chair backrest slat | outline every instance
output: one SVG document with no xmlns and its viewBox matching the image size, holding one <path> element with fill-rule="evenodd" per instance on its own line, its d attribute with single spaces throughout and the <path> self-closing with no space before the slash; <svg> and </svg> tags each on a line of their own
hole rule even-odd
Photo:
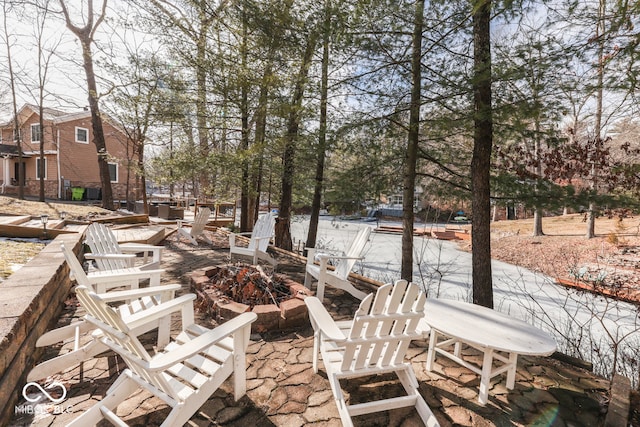
<svg viewBox="0 0 640 427">
<path fill-rule="evenodd" d="M 67 263 L 74 278 L 79 285 L 87 287 L 93 289 L 93 288 L 81 264 L 77 257 L 70 247 L 69 247 L 61 243 L 60 247 L 65 257 Z"/>
<path fill-rule="evenodd" d="M 265 237 L 272 237 L 274 232 L 275 222 L 275 216 L 270 212 L 264 215 L 259 216 L 253 228 L 250 241 L 248 245 L 249 250 L 257 247 L 258 251 L 266 252 L 270 241 Z"/>
<path fill-rule="evenodd" d="M 125 352 L 117 352 L 125 359 L 137 359 L 148 363 L 152 358 L 140 341 L 118 314 L 115 309 L 107 305 L 101 297 L 90 289 L 84 286 L 77 286 L 76 293 L 78 299 L 87 312 L 87 320 L 99 326 L 109 341 L 105 343 L 111 347 L 120 348 Z M 139 363 L 127 363 L 128 368 L 154 386 L 176 400 L 180 400 L 162 372 L 155 373 L 146 369 Z"/>
<path fill-rule="evenodd" d="M 87 227 L 85 241 L 89 246 L 92 252 L 98 254 L 122 254 L 116 235 L 108 227 L 101 223 L 94 222 Z M 129 267 L 129 264 L 123 259 L 105 259 L 97 258 L 95 261 L 99 270 L 115 270 Z"/>
<path fill-rule="evenodd" d="M 194 219 L 194 223 L 192 224 L 191 231 L 191 236 L 196 237 L 200 235 L 204 230 L 208 222 L 211 212 L 209 208 L 205 207 L 198 209 L 198 213 Z"/>
<path fill-rule="evenodd" d="M 345 256 L 356 258 L 361 257 L 362 253 L 364 250 L 372 229 L 368 226 L 360 229 L 356 236 L 351 243 L 349 247 L 345 252 Z M 337 263 L 334 274 L 345 281 L 348 277 L 357 260 L 354 259 L 342 259 Z"/>
<path fill-rule="evenodd" d="M 400 280 L 393 285 L 388 284 L 379 288 L 374 298 L 371 294 L 362 301 L 354 317 L 345 347 L 342 365 L 342 370 L 347 371 L 361 369 L 374 366 L 384 368 L 403 361 L 410 342 L 418 336 L 416 330 L 420 319 L 424 314 L 424 308 L 426 297 L 418 285 Z"/>
</svg>

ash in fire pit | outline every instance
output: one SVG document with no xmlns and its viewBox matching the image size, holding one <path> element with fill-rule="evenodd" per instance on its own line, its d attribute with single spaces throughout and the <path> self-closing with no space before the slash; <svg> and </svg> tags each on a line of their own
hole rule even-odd
<svg viewBox="0 0 640 427">
<path fill-rule="evenodd" d="M 198 296 L 197 307 L 200 311 L 208 314 L 221 323 L 247 311 L 252 311 L 258 315 L 258 319 L 252 325 L 252 332 L 264 332 L 276 329 L 289 329 L 308 324 L 308 314 L 304 301 L 305 297 L 313 293 L 301 284 L 292 280 L 283 274 L 268 274 L 259 266 L 236 264 L 210 267 L 194 271 L 190 274 L 191 288 Z"/>
<path fill-rule="evenodd" d="M 275 304 L 279 307 L 281 302 L 290 299 L 292 296 L 290 287 L 285 282 L 285 276 L 275 274 L 268 276 L 260 266 L 246 265 L 233 265 L 224 267 L 216 267 L 207 274 L 210 278 L 210 289 L 215 289 L 228 298 L 233 301 L 247 305 L 252 309 L 257 305 Z"/>
</svg>

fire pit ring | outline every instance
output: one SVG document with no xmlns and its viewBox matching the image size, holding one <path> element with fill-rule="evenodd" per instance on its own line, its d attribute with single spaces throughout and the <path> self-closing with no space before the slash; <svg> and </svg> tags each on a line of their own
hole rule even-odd
<svg viewBox="0 0 640 427">
<path fill-rule="evenodd" d="M 245 312 L 255 312 L 259 318 L 252 324 L 252 333 L 262 333 L 270 331 L 295 329 L 309 324 L 308 312 L 303 299 L 313 294 L 308 288 L 282 274 L 276 274 L 268 275 L 258 267 L 245 264 L 228 264 L 226 265 L 207 267 L 196 270 L 189 274 L 192 291 L 197 295 L 196 307 L 201 311 L 209 315 L 219 323 L 223 323 Z M 262 303 L 250 304 L 234 301 L 232 296 L 226 294 L 212 278 L 235 275 L 245 276 L 257 273 L 261 275 L 265 274 L 270 279 L 289 289 L 289 296 L 280 300 L 270 295 L 268 299 L 273 302 L 268 304 Z"/>
</svg>

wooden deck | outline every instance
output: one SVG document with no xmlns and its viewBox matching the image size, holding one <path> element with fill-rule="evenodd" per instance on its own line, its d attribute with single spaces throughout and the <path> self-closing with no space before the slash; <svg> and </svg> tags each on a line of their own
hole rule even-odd
<svg viewBox="0 0 640 427">
<path fill-rule="evenodd" d="M 445 227 L 415 227 L 413 231 L 414 236 L 423 236 L 432 237 L 441 240 L 470 240 L 471 234 L 466 230 L 461 228 L 459 229 L 452 229 Z M 381 233 L 385 233 L 402 234 L 402 226 L 382 225 L 373 230 L 376 232 Z"/>
<path fill-rule="evenodd" d="M 56 219 L 49 219 L 46 228 L 46 234 L 40 218 L 26 215 L 17 216 L 0 214 L 0 237 L 19 238 L 51 239 L 61 234 L 70 233 L 83 233 L 90 222 L 71 221 Z M 101 217 L 96 221 L 114 223 L 113 230 L 120 244 L 130 242 L 136 243 L 159 244 L 167 235 L 171 234 L 172 229 L 162 225 L 149 225 L 148 216 L 144 215 L 136 215 L 132 216 L 117 216 Z"/>
</svg>

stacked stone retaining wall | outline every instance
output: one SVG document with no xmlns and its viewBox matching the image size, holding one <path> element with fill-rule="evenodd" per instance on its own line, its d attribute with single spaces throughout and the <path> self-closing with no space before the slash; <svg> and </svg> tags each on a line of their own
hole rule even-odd
<svg viewBox="0 0 640 427">
<path fill-rule="evenodd" d="M 23 388 L 26 383 L 26 376 L 42 354 L 44 350 L 35 347 L 36 341 L 60 315 L 64 303 L 71 289 L 71 281 L 69 277 L 69 271 L 60 248 L 60 243 L 71 246 L 77 252 L 80 248 L 82 233 L 60 235 L 47 245 L 38 255 L 0 284 L 0 412 L 0 426 L 6 426 L 14 413 L 16 404 L 21 397 Z"/>
</svg>

